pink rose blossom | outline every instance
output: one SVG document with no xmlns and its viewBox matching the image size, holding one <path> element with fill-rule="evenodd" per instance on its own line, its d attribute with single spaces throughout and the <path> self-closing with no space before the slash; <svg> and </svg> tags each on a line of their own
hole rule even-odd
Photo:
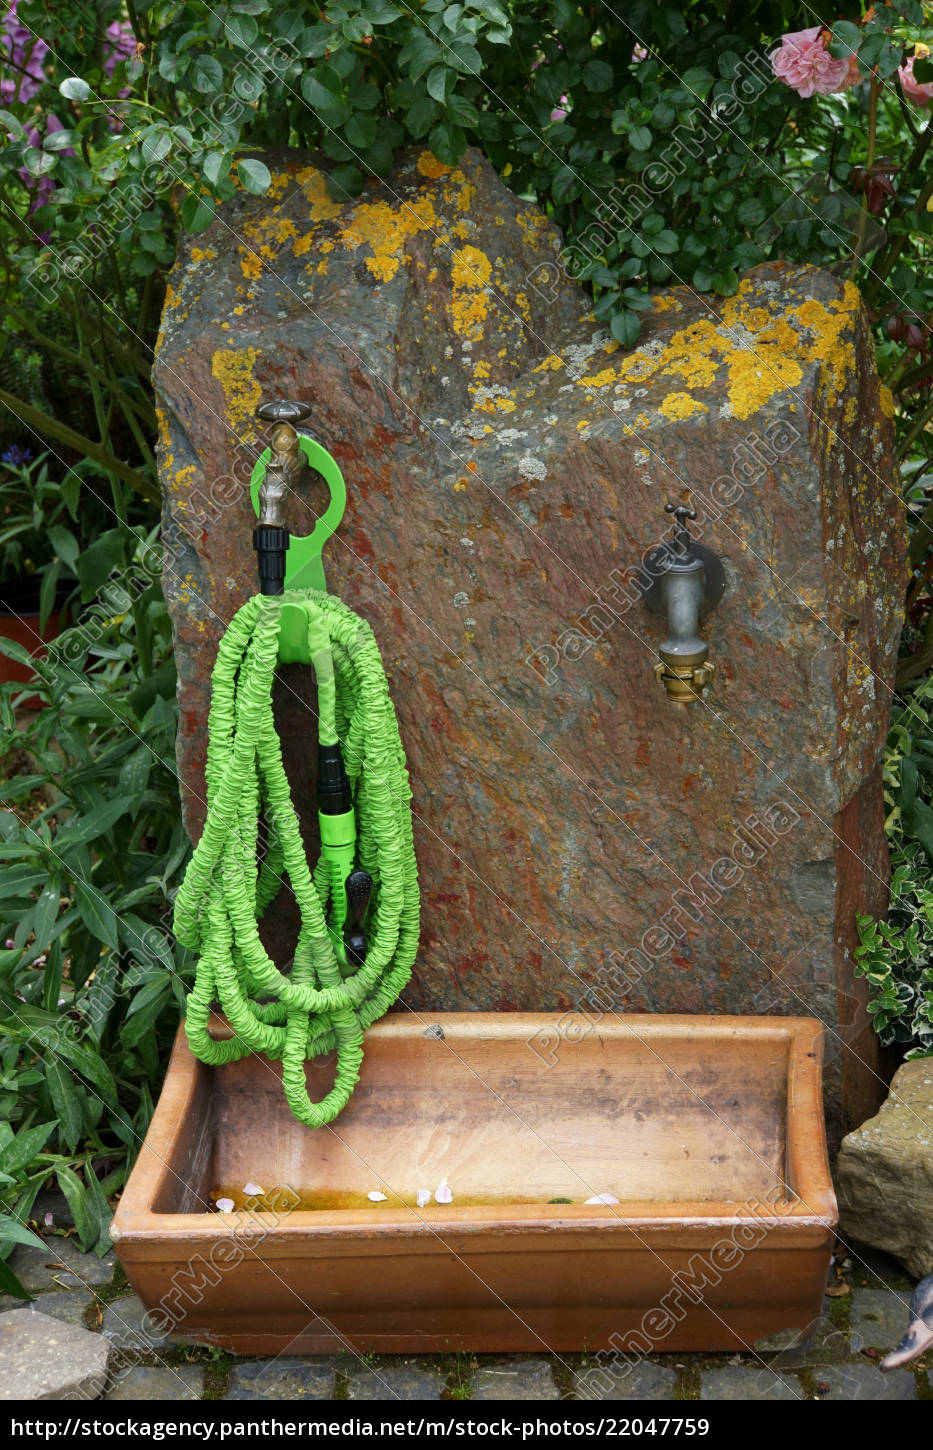
<svg viewBox="0 0 933 1450">
<path fill-rule="evenodd" d="M 559 98 L 559 106 L 551 111 L 550 116 L 551 121 L 562 121 L 566 117 L 569 104 L 569 97 L 565 94 Z"/>
<path fill-rule="evenodd" d="M 784 34 L 780 48 L 770 55 L 773 73 L 802 97 L 808 98 L 816 94 L 828 94 L 845 90 L 851 83 L 849 57 L 837 59 L 830 55 L 824 43 L 824 28 L 819 26 L 805 30 Z"/>
<path fill-rule="evenodd" d="M 926 46 L 916 45 L 914 53 L 898 70 L 898 76 L 903 90 L 906 97 L 918 105 L 928 105 L 933 97 L 933 82 L 918 82 L 914 77 L 914 63 L 916 59 L 928 59 L 929 51 Z"/>
</svg>

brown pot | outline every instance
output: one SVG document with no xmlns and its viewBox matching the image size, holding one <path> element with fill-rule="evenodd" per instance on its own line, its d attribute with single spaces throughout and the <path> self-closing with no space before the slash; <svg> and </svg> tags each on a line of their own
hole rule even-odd
<svg viewBox="0 0 933 1450">
<path fill-rule="evenodd" d="M 50 614 L 44 629 L 40 629 L 39 590 L 42 582 L 40 575 L 30 575 L 0 584 L 0 636 L 18 642 L 38 659 L 46 654 L 46 645 L 58 637 L 61 627 L 60 614 L 57 610 Z M 0 683 L 27 683 L 34 677 L 30 668 L 0 653 Z M 20 701 L 19 709 L 43 709 L 47 702 L 34 695 Z M 61 605 L 74 586 L 60 581 L 56 593 L 56 604 Z"/>
<path fill-rule="evenodd" d="M 304 1129 L 288 1113 L 277 1065 L 258 1055 L 216 1070 L 195 1061 L 180 1030 L 154 1119 L 114 1220 L 113 1235 L 126 1274 L 159 1328 L 239 1353 L 489 1350 L 738 1350 L 780 1329 L 808 1326 L 820 1313 L 837 1214 L 825 1149 L 820 1083 L 821 1027 L 811 1019 L 631 1015 L 598 1021 L 578 1014 L 440 1014 L 432 1018 L 398 1012 L 369 1029 L 359 1085 L 332 1128 Z M 258 1211 L 212 1212 L 211 1195 L 226 1189 L 239 1200 L 250 1181 L 266 1190 Z M 414 1207 L 417 1188 L 435 1188 L 444 1177 L 453 1192 L 452 1204 Z M 332 1063 L 308 1068 L 311 1096 L 320 1097 L 332 1078 Z M 619 1204 L 590 1206 L 584 1200 L 609 1192 Z M 386 1193 L 386 1202 L 368 1202 L 370 1190 Z"/>
</svg>

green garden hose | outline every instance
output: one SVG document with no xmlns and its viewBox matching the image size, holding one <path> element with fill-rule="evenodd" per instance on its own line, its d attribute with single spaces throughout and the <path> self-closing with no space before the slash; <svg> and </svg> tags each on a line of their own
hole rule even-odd
<svg viewBox="0 0 933 1450">
<path fill-rule="evenodd" d="M 188 997 L 186 1030 L 192 1052 L 205 1063 L 221 1065 L 255 1051 L 282 1062 L 285 1097 L 295 1117 L 314 1128 L 332 1121 L 345 1106 L 359 1077 L 364 1029 L 385 1012 L 408 982 L 418 945 L 419 896 L 410 807 L 411 794 L 399 730 L 380 655 L 371 627 L 338 599 L 318 589 L 287 589 L 278 596 L 255 595 L 238 611 L 222 638 L 213 674 L 207 766 L 208 807 L 205 827 L 175 902 L 175 930 L 179 941 L 200 953 L 195 983 Z M 335 787 L 336 810 L 321 803 L 328 783 L 318 780 L 322 853 L 313 875 L 308 865 L 273 718 L 272 688 L 281 642 L 287 635 L 291 659 L 301 655 L 313 667 L 317 681 L 320 759 L 339 763 L 343 794 Z M 301 925 L 290 972 L 277 969 L 260 940 L 258 926 L 285 874 L 300 908 Z M 356 956 L 344 928 L 353 875 L 372 879 L 365 957 Z M 305 1076 L 306 1059 L 337 1049 L 336 1082 L 320 1103 L 310 1101 Z M 233 1038 L 218 1041 L 208 1031 L 212 1006 L 218 1001 L 234 1032 Z M 268 825 L 270 844 L 261 866 L 257 864 L 260 821 Z"/>
</svg>

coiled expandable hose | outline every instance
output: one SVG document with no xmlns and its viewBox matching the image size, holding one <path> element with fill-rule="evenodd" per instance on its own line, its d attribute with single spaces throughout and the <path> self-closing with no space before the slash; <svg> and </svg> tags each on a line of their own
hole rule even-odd
<svg viewBox="0 0 933 1450">
<path fill-rule="evenodd" d="M 290 590 L 276 597 L 254 596 L 239 610 L 221 641 L 213 674 L 207 766 L 207 822 L 175 902 L 175 930 L 179 941 L 200 953 L 195 984 L 188 997 L 187 1035 L 193 1053 L 214 1066 L 260 1051 L 282 1062 L 285 1095 L 293 1114 L 312 1128 L 331 1122 L 345 1106 L 359 1077 L 364 1029 L 384 1013 L 408 982 L 418 943 L 419 898 L 410 806 L 411 792 L 395 713 L 372 628 L 336 598 L 320 591 Z M 345 904 L 336 900 L 339 878 L 324 854 L 311 875 L 272 717 L 272 690 L 283 610 L 299 610 L 306 621 L 308 647 L 318 686 L 320 746 L 341 744 L 356 817 L 356 855 L 360 867 L 372 877 L 367 950 L 361 966 L 346 956 L 332 922 L 344 920 Z M 292 967 L 287 976 L 275 966 L 259 939 L 258 924 L 286 874 L 300 909 L 301 923 Z M 305 1076 L 306 1059 L 337 1048 L 335 1085 L 319 1103 L 310 1101 Z M 235 1034 L 231 1040 L 215 1040 L 208 1029 L 211 1006 L 218 1000 Z M 260 818 L 269 826 L 270 844 L 261 866 L 257 865 Z"/>
</svg>

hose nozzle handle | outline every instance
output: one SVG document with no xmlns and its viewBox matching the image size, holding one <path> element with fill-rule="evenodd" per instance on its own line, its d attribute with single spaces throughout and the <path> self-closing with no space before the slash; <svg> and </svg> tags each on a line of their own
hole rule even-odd
<svg viewBox="0 0 933 1450">
<path fill-rule="evenodd" d="M 367 938 L 362 926 L 369 905 L 373 884 L 371 876 L 363 869 L 355 868 L 346 879 L 347 913 L 347 920 L 344 931 L 344 943 L 348 961 L 358 966 L 364 963 L 367 952 Z"/>
</svg>

